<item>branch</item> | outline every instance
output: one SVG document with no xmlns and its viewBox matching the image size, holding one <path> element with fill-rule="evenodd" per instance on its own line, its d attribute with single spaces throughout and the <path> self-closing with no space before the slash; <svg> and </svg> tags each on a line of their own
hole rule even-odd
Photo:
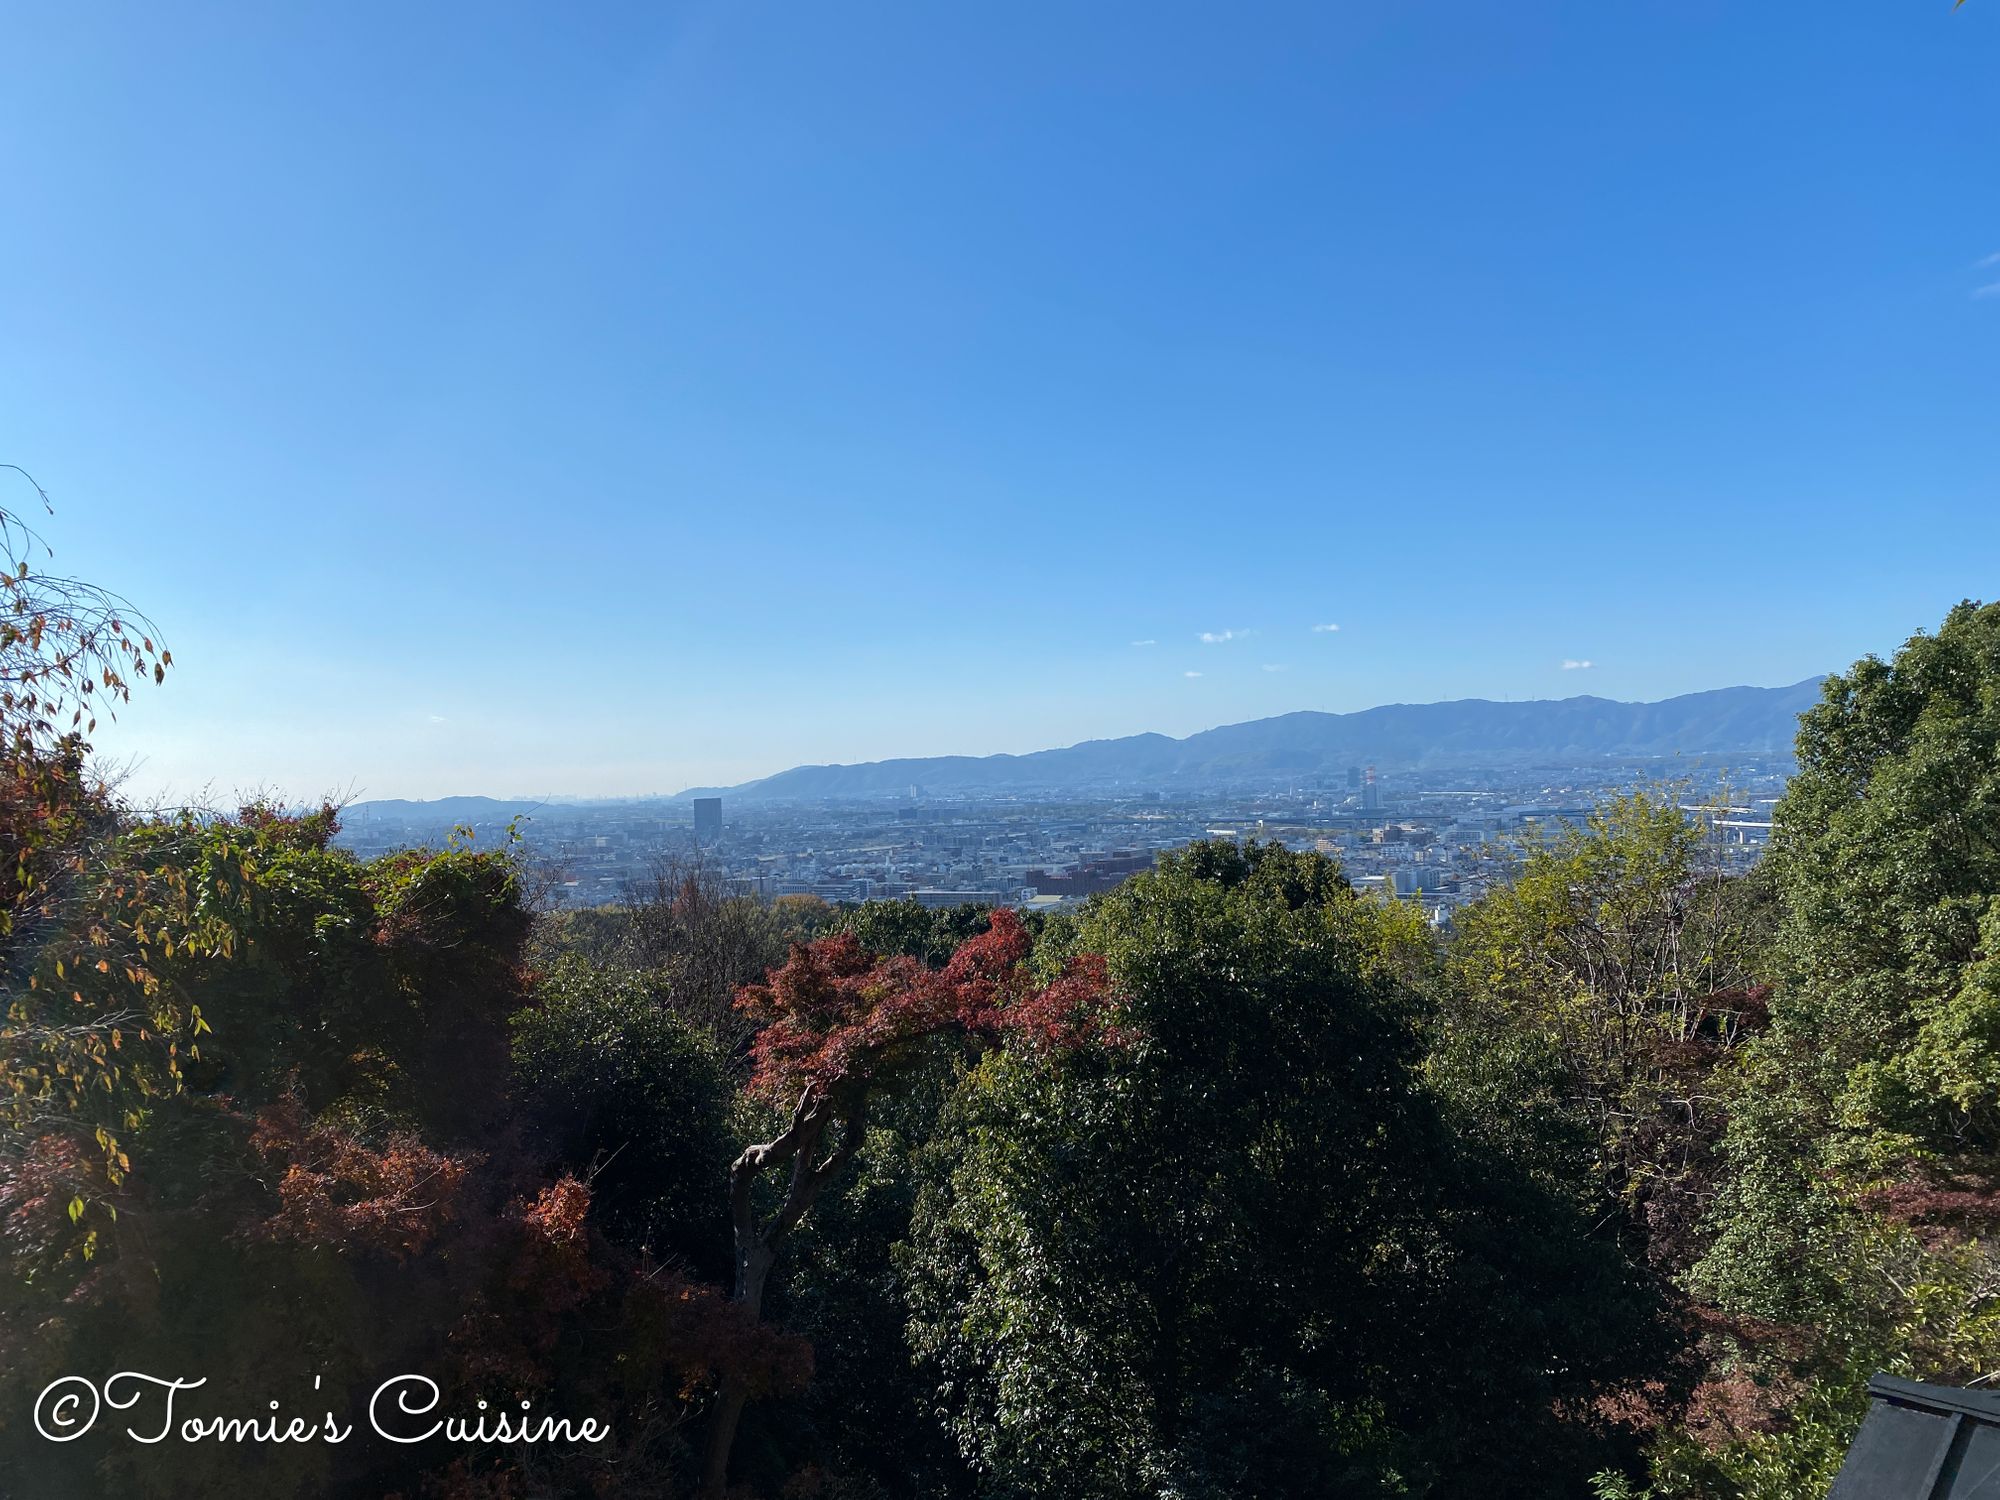
<svg viewBox="0 0 2000 1500">
<path fill-rule="evenodd" d="M 802 1154 L 796 1160 L 792 1185 L 784 1203 L 766 1231 L 766 1242 L 773 1247 L 796 1225 L 828 1182 L 838 1175 L 858 1150 L 866 1128 L 866 1103 L 857 1106 L 843 1121 L 840 1144 L 815 1168 L 805 1170 L 806 1157 Z"/>
</svg>

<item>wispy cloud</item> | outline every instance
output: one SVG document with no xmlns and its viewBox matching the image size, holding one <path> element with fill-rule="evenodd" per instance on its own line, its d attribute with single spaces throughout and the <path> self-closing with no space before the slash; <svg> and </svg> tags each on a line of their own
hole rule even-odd
<svg viewBox="0 0 2000 1500">
<path fill-rule="evenodd" d="M 1565 659 L 1561 664 L 1561 669 L 1565 671 L 1588 670 L 1594 668 L 1594 662 L 1587 659 Z"/>
<path fill-rule="evenodd" d="M 1190 679 L 1196 679 L 1203 676 L 1202 672 L 1195 670 L 1189 670 L 1184 672 L 1184 677 Z"/>
<path fill-rule="evenodd" d="M 2000 266 L 2000 252 L 1996 252 L 1982 258 L 1975 263 L 1976 267 L 1982 269 Z"/>
<path fill-rule="evenodd" d="M 1274 664 L 1268 663 L 1262 665 L 1261 670 L 1267 673 L 1275 673 L 1287 670 L 1286 664 Z"/>
<path fill-rule="evenodd" d="M 1311 628 L 1313 633 L 1338 633 L 1342 627 L 1336 623 L 1314 624 Z"/>
<path fill-rule="evenodd" d="M 431 713 L 428 717 L 428 722 L 435 724 L 440 724 L 448 722 L 445 716 Z"/>
<path fill-rule="evenodd" d="M 2000 281 L 1984 285 L 1975 289 L 1970 295 L 1975 299 L 1987 299 L 2000 296 Z"/>
<path fill-rule="evenodd" d="M 1255 633 L 1247 629 L 1226 629 L 1221 631 L 1200 633 L 1198 639 L 1205 644 L 1218 644 L 1245 638 Z"/>
<path fill-rule="evenodd" d="M 1158 644 L 1157 639 L 1141 639 L 1132 641 L 1131 645 L 1136 648 L 1154 647 Z"/>
</svg>

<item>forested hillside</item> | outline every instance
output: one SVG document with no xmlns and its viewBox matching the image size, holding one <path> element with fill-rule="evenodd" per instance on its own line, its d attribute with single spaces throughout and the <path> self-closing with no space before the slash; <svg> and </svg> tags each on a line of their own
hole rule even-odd
<svg viewBox="0 0 2000 1500">
<path fill-rule="evenodd" d="M 724 792 L 737 800 L 832 799 L 902 796 L 914 782 L 933 792 L 1082 791 L 1112 787 L 1228 784 L 1277 777 L 1336 776 L 1363 762 L 1394 768 L 1588 763 L 1610 758 L 1641 759 L 1717 753 L 1781 754 L 1790 748 L 1796 716 L 1816 699 L 1817 678 L 1773 688 L 1735 687 L 1694 693 L 1651 703 L 1627 703 L 1591 696 L 1514 703 L 1481 700 L 1385 705 L 1350 713 L 1303 711 L 1218 727 L 1177 739 L 1155 733 L 1100 740 L 1022 755 L 938 756 L 841 765 L 800 766 L 731 788 L 689 789 L 681 798 Z"/>
<path fill-rule="evenodd" d="M 1331 1496 L 1808 1497 L 1825 1492 L 1877 1369 L 1962 1384 L 2000 1366 L 2000 606 L 1961 605 L 1935 632 L 1828 680 L 1799 727 L 1799 767 L 1762 868 L 1721 877 L 1671 791 L 1637 793 L 1524 853 L 1520 876 L 1437 938 L 1409 906 L 1356 895 L 1332 860 L 1267 844 L 1197 843 L 1070 914 L 748 901 L 681 877 L 619 909 L 543 915 L 511 850 L 447 846 L 363 861 L 332 846 L 338 808 L 139 815 L 93 777 L 90 707 L 172 664 L 120 600 L 41 581 L 18 549 L 0 607 L 0 838 L 16 877 L 0 925 L 0 1492 L 25 1496 L 804 1497 L 844 1500 Z M 360 1422 L 382 1380 L 405 1371 L 436 1382 L 439 1413 L 520 1412 L 599 1421 L 599 1441 L 501 1442 L 129 1440 L 166 1420 L 157 1391 L 67 1443 L 45 1436 L 50 1383 L 124 1371 L 191 1380 L 173 1414 Z"/>
</svg>

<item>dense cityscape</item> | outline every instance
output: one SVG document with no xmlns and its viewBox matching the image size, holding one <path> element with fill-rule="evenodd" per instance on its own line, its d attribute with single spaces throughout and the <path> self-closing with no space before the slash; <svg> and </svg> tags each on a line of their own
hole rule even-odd
<svg viewBox="0 0 2000 1500">
<path fill-rule="evenodd" d="M 933 908 L 972 902 L 1046 909 L 1075 903 L 1153 865 L 1161 853 L 1203 838 L 1261 839 L 1336 856 L 1356 886 L 1420 903 L 1437 926 L 1513 871 L 1523 841 L 1585 819 L 1595 806 L 1632 787 L 1668 785 L 1713 834 L 1708 846 L 1724 869 L 1745 869 L 1760 855 L 1790 765 L 1789 756 L 1672 765 L 1622 763 L 1480 772 L 1414 770 L 1391 775 L 1367 765 L 1281 789 L 1145 792 L 1103 800 L 949 797 L 912 786 L 902 798 L 812 803 L 708 797 L 591 802 L 539 802 L 457 798 L 434 802 L 362 802 L 345 810 L 340 842 L 363 856 L 454 836 L 485 846 L 513 836 L 545 878 L 546 900 L 562 908 L 618 904 L 653 887 L 661 870 L 699 867 L 736 892 L 766 898 L 811 897 L 835 904 L 904 897 Z"/>
</svg>

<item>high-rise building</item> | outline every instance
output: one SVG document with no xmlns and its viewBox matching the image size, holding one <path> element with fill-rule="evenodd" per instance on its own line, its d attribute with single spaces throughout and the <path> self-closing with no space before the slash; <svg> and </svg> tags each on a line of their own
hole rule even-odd
<svg viewBox="0 0 2000 1500">
<path fill-rule="evenodd" d="M 1367 811 L 1379 810 L 1382 806 L 1381 789 L 1377 779 L 1375 769 L 1372 765 L 1366 768 L 1361 789 L 1363 809 Z"/>
<path fill-rule="evenodd" d="M 695 798 L 693 802 L 694 833 L 697 843 L 710 844 L 719 841 L 723 826 L 721 797 Z"/>
<path fill-rule="evenodd" d="M 1362 784 L 1362 769 L 1357 766 L 1350 766 L 1347 770 L 1347 785 L 1350 790 L 1358 790 Z"/>
</svg>

